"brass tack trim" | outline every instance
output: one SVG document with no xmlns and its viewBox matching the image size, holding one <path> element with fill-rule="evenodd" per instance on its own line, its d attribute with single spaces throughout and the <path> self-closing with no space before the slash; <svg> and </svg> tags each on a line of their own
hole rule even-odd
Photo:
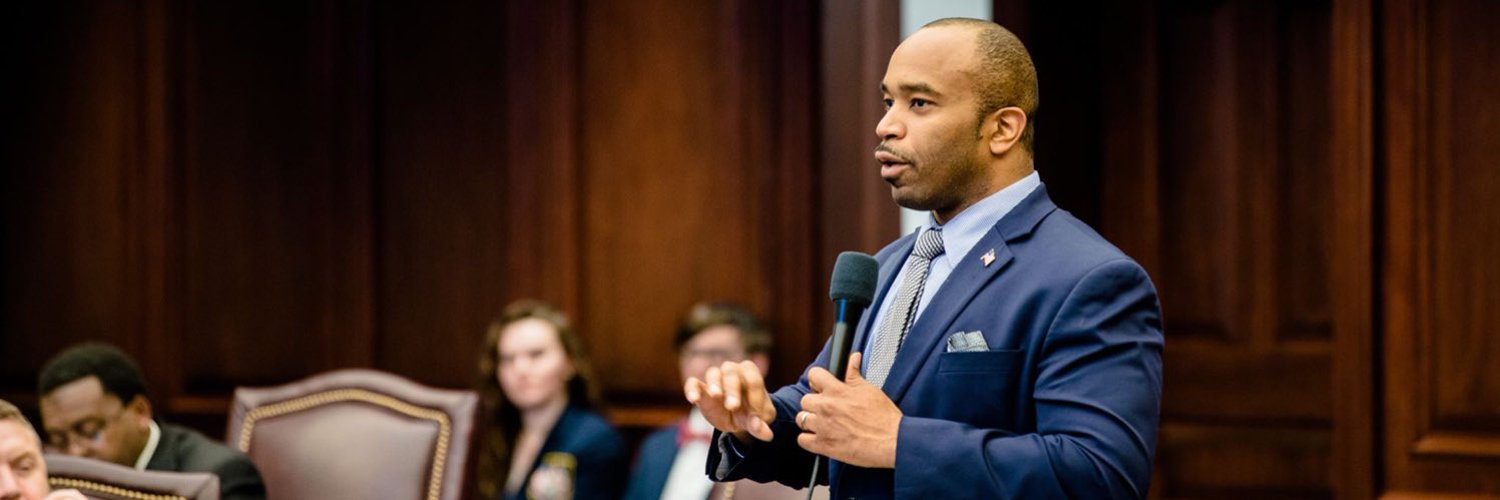
<svg viewBox="0 0 1500 500">
<path fill-rule="evenodd" d="M 362 402 L 383 407 L 417 418 L 435 421 L 439 425 L 439 430 L 428 487 L 427 500 L 439 500 L 446 458 L 451 439 L 451 425 L 448 415 L 441 411 L 416 406 L 389 396 L 362 389 L 337 389 L 304 396 L 252 409 L 245 417 L 239 439 L 239 447 L 242 452 L 249 454 L 253 429 L 258 420 L 278 417 L 333 403 L 352 401 Z"/>
<path fill-rule="evenodd" d="M 161 495 L 144 493 L 139 491 L 127 489 L 116 486 L 88 480 L 62 477 L 51 477 L 48 482 L 55 488 L 65 488 L 88 490 L 131 499 L 142 500 L 190 500 L 186 497 L 175 495 Z"/>
</svg>

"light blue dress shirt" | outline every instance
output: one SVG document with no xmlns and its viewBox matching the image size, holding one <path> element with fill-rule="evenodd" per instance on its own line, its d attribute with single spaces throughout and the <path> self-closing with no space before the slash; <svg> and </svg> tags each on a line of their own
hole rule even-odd
<svg viewBox="0 0 1500 500">
<path fill-rule="evenodd" d="M 1039 174 L 1034 171 L 1027 176 L 970 206 L 946 224 L 939 224 L 929 213 L 928 222 L 918 231 L 926 231 L 940 227 L 945 251 L 931 262 L 928 275 L 911 324 L 915 324 L 960 261 L 959 259 L 980 257 L 968 255 L 973 248 L 998 222 L 1041 184 Z M 896 294 L 887 292 L 878 309 L 875 323 L 871 327 L 863 350 L 873 346 Z M 905 260 L 892 283 L 902 283 L 906 269 Z M 867 368 L 869 358 L 862 358 L 862 371 Z"/>
</svg>

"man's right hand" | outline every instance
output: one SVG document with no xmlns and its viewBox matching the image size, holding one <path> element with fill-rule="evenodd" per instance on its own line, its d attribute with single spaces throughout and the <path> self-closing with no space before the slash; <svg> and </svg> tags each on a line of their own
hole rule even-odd
<svg viewBox="0 0 1500 500">
<path fill-rule="evenodd" d="M 687 400 L 697 406 L 708 421 L 720 431 L 733 434 L 742 442 L 749 442 L 750 436 L 763 441 L 770 441 L 774 436 L 769 424 L 775 419 L 777 413 L 758 367 L 751 361 L 725 362 L 717 367 L 710 367 L 704 375 L 706 381 L 691 377 L 685 382 L 684 391 Z"/>
</svg>

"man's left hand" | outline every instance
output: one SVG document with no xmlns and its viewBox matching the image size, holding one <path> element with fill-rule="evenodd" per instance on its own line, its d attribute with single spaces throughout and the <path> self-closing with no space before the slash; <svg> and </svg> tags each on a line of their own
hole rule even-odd
<svg viewBox="0 0 1500 500">
<path fill-rule="evenodd" d="M 850 358 L 845 382 L 840 381 L 824 368 L 816 367 L 809 372 L 809 383 L 814 392 L 806 395 L 801 399 L 802 409 L 794 419 L 804 432 L 797 437 L 799 445 L 810 452 L 829 457 L 853 465 L 870 468 L 894 468 L 897 440 L 902 413 L 883 391 L 866 380 L 859 371 L 862 353 L 854 353 Z"/>
</svg>

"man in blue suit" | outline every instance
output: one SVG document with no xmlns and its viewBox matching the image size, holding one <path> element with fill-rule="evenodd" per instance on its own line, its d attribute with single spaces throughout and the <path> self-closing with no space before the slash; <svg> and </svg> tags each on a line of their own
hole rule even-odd
<svg viewBox="0 0 1500 500">
<path fill-rule="evenodd" d="M 706 469 L 715 480 L 755 479 L 799 487 L 808 483 L 814 453 L 834 460 L 817 482 L 830 484 L 834 498 L 1144 498 L 1147 493 L 1159 417 L 1162 337 L 1160 308 L 1153 285 L 1142 268 L 1082 222 L 1053 204 L 1032 164 L 1033 120 L 1038 101 L 1035 69 L 1025 48 L 1012 33 L 988 21 L 946 18 L 925 26 L 895 49 L 881 85 L 888 111 L 875 129 L 882 142 L 874 155 L 898 205 L 931 213 L 926 226 L 879 251 L 879 294 L 857 333 L 848 378 L 839 381 L 823 368 L 829 357 L 827 346 L 800 381 L 769 394 L 753 363 L 725 363 L 684 384 L 685 395 L 718 430 Z"/>
</svg>

